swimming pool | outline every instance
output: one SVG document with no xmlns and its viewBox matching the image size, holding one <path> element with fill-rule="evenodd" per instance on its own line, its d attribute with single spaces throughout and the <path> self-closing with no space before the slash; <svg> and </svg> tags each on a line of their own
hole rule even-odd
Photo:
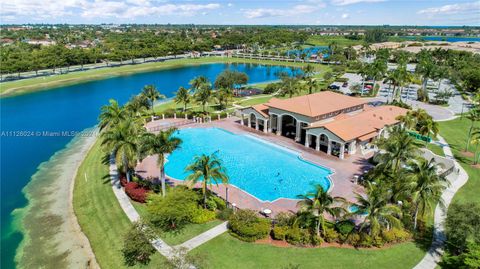
<svg viewBox="0 0 480 269">
<path fill-rule="evenodd" d="M 320 184 L 326 190 L 330 189 L 331 183 L 328 176 L 332 174 L 332 170 L 314 164 L 301 159 L 297 153 L 262 140 L 248 135 L 237 135 L 219 128 L 191 128 L 178 130 L 175 135 L 183 140 L 180 149 L 175 150 L 168 158 L 165 168 L 166 174 L 175 179 L 183 180 L 189 175 L 184 170 L 186 166 L 192 162 L 195 155 L 210 154 L 216 152 L 222 160 L 230 179 L 229 183 L 264 201 L 273 201 L 279 198 L 291 198 L 295 199 L 297 195 L 304 194 L 313 188 L 311 184 Z"/>
</svg>

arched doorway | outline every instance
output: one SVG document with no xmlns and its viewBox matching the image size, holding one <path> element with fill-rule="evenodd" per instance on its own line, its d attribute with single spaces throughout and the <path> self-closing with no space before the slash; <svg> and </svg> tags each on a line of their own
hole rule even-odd
<svg viewBox="0 0 480 269">
<path fill-rule="evenodd" d="M 255 114 L 251 113 L 253 114 L 250 114 L 250 126 L 248 126 L 255 129 L 256 127 L 256 118 Z"/>
<path fill-rule="evenodd" d="M 289 115 L 283 115 L 282 118 L 282 129 L 281 127 L 282 132 L 282 136 L 284 136 L 290 138 L 295 139 L 296 134 L 296 130 L 297 120 L 293 117 Z"/>
<path fill-rule="evenodd" d="M 317 136 L 310 134 L 306 134 L 306 138 L 309 143 L 308 142 L 308 147 L 315 149 L 316 149 L 317 141 Z M 307 138 L 308 135 L 308 140 Z"/>
<path fill-rule="evenodd" d="M 320 149 L 322 151 L 326 153 L 328 152 L 328 147 L 329 139 L 327 135 L 323 134 L 321 134 L 319 139 Z"/>
</svg>

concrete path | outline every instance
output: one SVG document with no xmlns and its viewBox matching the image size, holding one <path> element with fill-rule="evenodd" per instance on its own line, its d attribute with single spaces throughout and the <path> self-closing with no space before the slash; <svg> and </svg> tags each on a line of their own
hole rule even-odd
<svg viewBox="0 0 480 269">
<path fill-rule="evenodd" d="M 112 188 L 115 195 L 122 209 L 132 223 L 140 220 L 140 217 L 138 213 L 131 203 L 129 198 L 124 191 L 121 186 L 120 181 L 118 177 L 118 173 L 114 158 L 110 158 L 110 173 Z M 170 259 L 174 257 L 174 252 L 173 248 L 168 245 L 162 240 L 159 238 L 152 240 L 151 242 L 155 249 L 164 256 Z"/>
<path fill-rule="evenodd" d="M 438 204 L 434 213 L 434 232 L 432 245 L 424 257 L 413 269 L 433 269 L 437 267 L 437 263 L 441 261 L 441 257 L 443 253 L 443 247 L 446 239 L 444 223 L 446 218 L 446 211 Z M 451 184 L 443 193 L 441 197 L 444 202 L 445 208 L 448 208 L 455 194 L 468 180 L 468 174 L 454 158 L 451 149 L 447 143 L 442 137 L 438 136 L 440 143 L 444 144 L 443 150 L 446 157 L 454 160 L 455 165 L 455 169 L 447 178 Z"/>
<path fill-rule="evenodd" d="M 216 237 L 222 234 L 228 230 L 227 225 L 228 222 L 224 222 L 207 231 L 183 243 L 177 246 L 179 248 L 185 248 L 189 251 Z"/>
</svg>

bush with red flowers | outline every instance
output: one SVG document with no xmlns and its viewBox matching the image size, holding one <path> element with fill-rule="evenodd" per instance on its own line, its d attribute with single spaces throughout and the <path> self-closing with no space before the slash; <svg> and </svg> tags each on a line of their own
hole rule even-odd
<svg viewBox="0 0 480 269">
<path fill-rule="evenodd" d="M 120 179 L 120 183 L 122 187 L 125 187 L 128 182 L 127 181 L 126 175 L 124 173 L 120 173 L 119 177 Z"/>
<path fill-rule="evenodd" d="M 140 186 L 139 185 L 138 183 L 134 182 L 130 182 L 125 184 L 125 191 L 128 196 L 133 200 L 141 203 L 145 203 L 147 195 L 149 190 Z"/>
</svg>

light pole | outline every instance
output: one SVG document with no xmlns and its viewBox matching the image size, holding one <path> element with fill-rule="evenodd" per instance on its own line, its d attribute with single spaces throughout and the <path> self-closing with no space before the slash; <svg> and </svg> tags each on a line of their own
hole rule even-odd
<svg viewBox="0 0 480 269">
<path fill-rule="evenodd" d="M 228 200 L 228 184 L 226 187 L 226 202 L 228 208 L 228 203 L 229 205 Z"/>
</svg>

